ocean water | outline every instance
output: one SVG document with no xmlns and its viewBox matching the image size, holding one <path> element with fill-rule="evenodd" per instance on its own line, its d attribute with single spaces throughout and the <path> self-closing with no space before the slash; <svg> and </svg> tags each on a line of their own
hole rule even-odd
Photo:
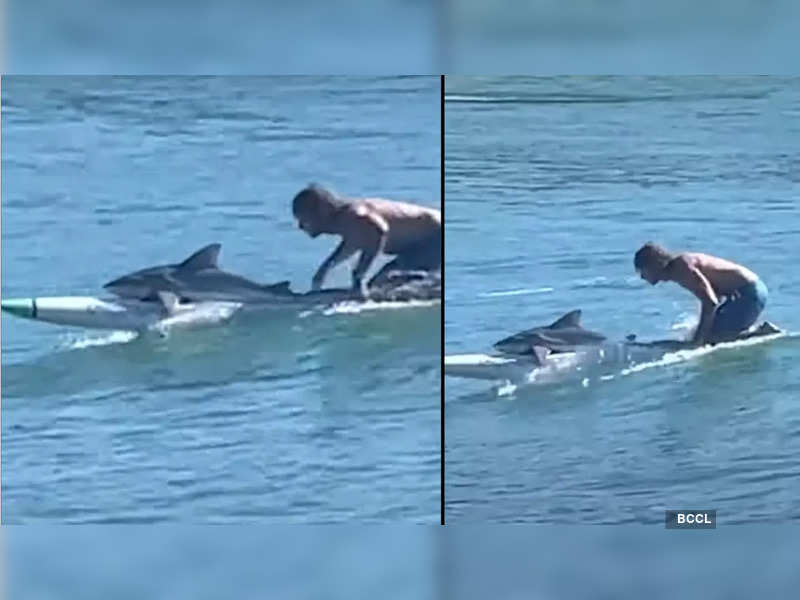
<svg viewBox="0 0 800 600">
<path fill-rule="evenodd" d="M 703 532 L 671 532 L 639 526 L 599 527 L 547 525 L 507 526 L 481 524 L 457 527 L 380 525 L 371 527 L 219 526 L 207 527 L 163 526 L 4 527 L 4 581 L 8 597 L 27 599 L 78 597 L 88 600 L 114 598 L 192 599 L 221 598 L 366 598 L 457 600 L 479 598 L 534 598 L 705 599 L 792 598 L 800 581 L 796 566 L 796 535 L 792 527 L 741 526 Z"/>
<path fill-rule="evenodd" d="M 345 520 L 439 522 L 440 305 L 249 316 L 219 329 L 174 333 L 165 339 L 136 339 L 124 333 L 88 332 L 2 316 L 2 462 L 3 516 L 4 523 L 171 522 L 325 522 Z M 315 180 L 345 195 L 376 195 L 440 206 L 439 78 L 384 78 L 10 77 L 2 81 L 2 297 L 102 294 L 101 284 L 133 269 L 179 261 L 209 242 L 221 242 L 221 266 L 263 282 L 289 279 L 296 290 L 308 289 L 314 271 L 338 240 L 326 237 L 311 240 L 294 225 L 289 205 L 296 191 Z M 330 286 L 347 285 L 350 271 L 344 264 L 331 275 Z"/>
<path fill-rule="evenodd" d="M 446 521 L 521 521 L 537 523 L 663 523 L 665 509 L 696 508 L 717 509 L 718 524 L 800 521 L 800 404 L 800 323 L 796 309 L 800 280 L 796 259 L 800 229 L 800 79 L 760 77 L 468 79 L 446 78 L 446 227 L 445 354 L 489 352 L 494 341 L 526 328 L 550 323 L 570 309 L 583 309 L 583 325 L 619 341 L 632 332 L 641 339 L 686 338 L 696 322 L 699 302 L 675 284 L 646 285 L 633 271 L 633 254 L 644 241 L 656 240 L 671 248 L 708 252 L 743 263 L 760 275 L 771 291 L 764 316 L 788 331 L 790 335 L 765 343 L 686 353 L 629 370 L 624 365 L 578 373 L 551 385 L 505 386 L 448 377 L 445 381 L 446 471 Z"/>
</svg>

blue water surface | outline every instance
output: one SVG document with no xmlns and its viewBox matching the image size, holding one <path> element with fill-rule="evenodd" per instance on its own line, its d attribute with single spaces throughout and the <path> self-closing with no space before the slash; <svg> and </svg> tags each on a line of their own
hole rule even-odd
<svg viewBox="0 0 800 600">
<path fill-rule="evenodd" d="M 541 523 L 663 523 L 665 508 L 717 508 L 720 524 L 800 520 L 800 367 L 800 323 L 796 310 L 800 281 L 797 259 L 800 235 L 800 78 L 639 77 L 446 78 L 446 246 L 445 354 L 488 352 L 497 339 L 529 327 L 548 324 L 571 309 L 583 309 L 583 324 L 617 341 L 634 332 L 640 339 L 685 338 L 698 317 L 698 301 L 674 283 L 650 287 L 633 271 L 633 254 L 650 239 L 674 249 L 709 252 L 747 265 L 764 279 L 771 292 L 764 316 L 795 335 L 767 343 L 699 353 L 642 370 L 581 374 L 555 385 L 512 388 L 453 378 L 446 378 L 446 500 L 448 521 L 521 521 Z"/>
<path fill-rule="evenodd" d="M 353 314 L 287 313 L 244 319 L 225 328 L 172 334 L 165 341 L 63 328 L 2 316 L 3 522 L 322 522 L 347 520 L 439 522 L 440 306 L 365 311 Z M 440 206 L 440 78 L 11 77 L 3 79 L 2 180 L 2 297 L 101 294 L 101 284 L 130 270 L 182 260 L 207 242 L 222 242 L 221 266 L 260 281 L 290 280 L 296 290 L 308 290 L 313 272 L 338 241 L 324 236 L 311 241 L 292 221 L 291 198 L 306 184 L 315 180 L 349 196 L 377 195 Z M 332 274 L 329 285 L 347 285 L 350 271 L 343 265 Z"/>
<path fill-rule="evenodd" d="M 661 527 L 624 526 L 600 527 L 549 525 L 510 526 L 485 524 L 439 527 L 389 524 L 377 526 L 187 526 L 4 527 L 4 580 L 9 597 L 24 599 L 79 597 L 88 600 L 152 598 L 205 600 L 214 598 L 361 599 L 469 600 L 486 598 L 655 599 L 712 599 L 793 598 L 798 585 L 796 527 L 740 526 L 708 531 L 666 531 Z"/>
</svg>

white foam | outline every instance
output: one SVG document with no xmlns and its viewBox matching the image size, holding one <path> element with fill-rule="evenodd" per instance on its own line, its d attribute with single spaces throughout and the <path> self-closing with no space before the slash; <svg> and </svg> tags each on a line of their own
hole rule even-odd
<svg viewBox="0 0 800 600">
<path fill-rule="evenodd" d="M 357 314 L 368 311 L 385 310 L 393 310 L 417 307 L 429 307 L 438 305 L 442 302 L 438 300 L 427 300 L 395 301 L 377 302 L 372 301 L 360 302 L 342 302 L 329 307 L 322 310 L 322 314 L 326 316 L 345 314 Z"/>
<path fill-rule="evenodd" d="M 99 347 L 117 344 L 127 343 L 137 338 L 139 334 L 135 332 L 127 331 L 113 331 L 100 337 L 88 336 L 83 336 L 79 338 L 70 340 L 66 343 L 66 347 L 73 349 L 82 349 L 92 347 Z"/>
<path fill-rule="evenodd" d="M 492 103 L 497 101 L 497 99 L 493 97 L 478 96 L 474 95 L 458 94 L 447 94 L 444 100 L 480 103 Z M 507 101 L 513 99 L 509 98 Z"/>
<path fill-rule="evenodd" d="M 507 380 L 504 384 L 498 387 L 496 392 L 498 397 L 511 396 L 518 388 L 518 386 L 514 384 Z"/>
<path fill-rule="evenodd" d="M 637 364 L 622 370 L 620 374 L 624 376 L 651 368 L 670 365 L 695 359 L 706 355 L 718 350 L 727 350 L 755 345 L 780 338 L 785 337 L 790 334 L 783 332 L 770 335 L 768 335 L 718 344 L 714 346 L 709 345 L 697 348 L 676 351 L 665 354 L 664 356 L 657 360 Z"/>
</svg>

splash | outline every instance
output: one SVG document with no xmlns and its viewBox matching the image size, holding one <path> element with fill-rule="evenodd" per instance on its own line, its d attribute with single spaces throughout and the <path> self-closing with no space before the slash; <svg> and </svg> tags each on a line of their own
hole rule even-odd
<svg viewBox="0 0 800 600">
<path fill-rule="evenodd" d="M 373 301 L 359 302 L 342 302 L 326 308 L 321 311 L 323 315 L 328 316 L 346 314 L 357 314 L 368 311 L 387 310 L 393 310 L 417 307 L 432 307 L 440 304 L 441 300 L 412 300 L 410 301 L 395 301 L 377 302 Z M 304 312 L 301 317 L 305 314 Z"/>
<path fill-rule="evenodd" d="M 496 389 L 497 396 L 500 397 L 510 396 L 514 394 L 518 388 L 518 386 L 508 381 Z"/>
<path fill-rule="evenodd" d="M 76 338 L 68 339 L 64 346 L 69 349 L 82 349 L 92 347 L 99 347 L 117 344 L 122 344 L 127 343 L 139 337 L 139 333 L 127 331 L 114 331 L 99 337 L 86 335 Z"/>
<path fill-rule="evenodd" d="M 712 346 L 710 345 L 697 348 L 687 349 L 668 353 L 656 360 L 639 363 L 631 366 L 620 371 L 620 375 L 625 376 L 652 368 L 657 367 L 667 366 L 696 359 L 702 357 L 719 350 L 727 350 L 741 348 L 760 344 L 777 339 L 787 337 L 796 337 L 796 334 L 791 334 L 784 332 L 759 337 L 722 343 Z"/>
</svg>

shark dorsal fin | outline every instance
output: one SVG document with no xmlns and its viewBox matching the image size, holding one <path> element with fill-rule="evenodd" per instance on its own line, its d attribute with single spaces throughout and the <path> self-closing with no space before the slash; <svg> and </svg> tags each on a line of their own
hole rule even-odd
<svg viewBox="0 0 800 600">
<path fill-rule="evenodd" d="M 178 296 L 171 292 L 165 291 L 158 291 L 156 294 L 160 303 L 161 303 L 165 310 L 167 315 L 172 315 L 175 313 L 176 309 L 179 304 L 179 300 Z"/>
<path fill-rule="evenodd" d="M 264 289 L 270 291 L 280 293 L 290 293 L 290 281 L 286 280 L 273 284 L 263 286 Z"/>
<path fill-rule="evenodd" d="M 204 247 L 193 254 L 179 265 L 180 269 L 198 270 L 206 268 L 217 268 L 218 257 L 222 245 L 218 243 L 214 243 Z"/>
<path fill-rule="evenodd" d="M 555 329 L 580 326 L 581 310 L 577 309 L 565 314 L 555 322 L 548 326 L 549 329 Z"/>
</svg>

